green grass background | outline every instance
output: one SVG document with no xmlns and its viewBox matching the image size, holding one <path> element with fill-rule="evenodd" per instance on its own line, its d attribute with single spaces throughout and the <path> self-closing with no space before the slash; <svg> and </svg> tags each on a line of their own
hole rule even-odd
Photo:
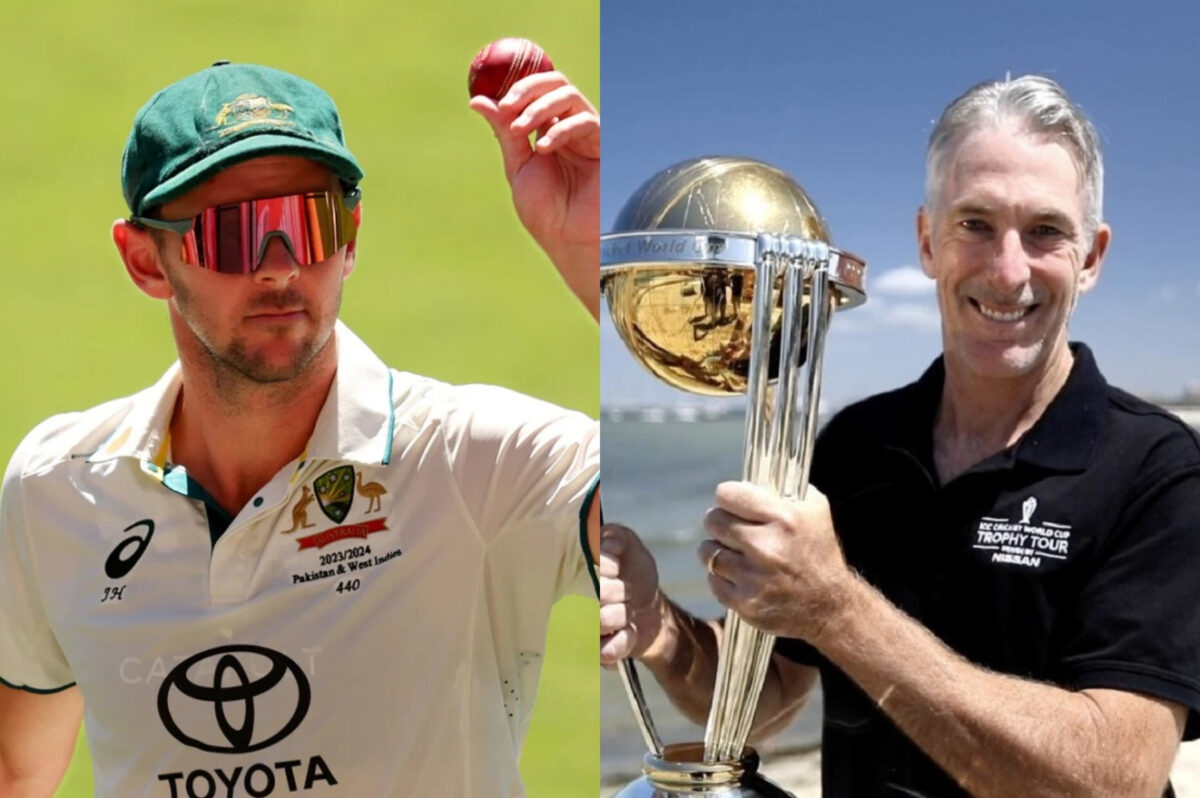
<svg viewBox="0 0 1200 798">
<path fill-rule="evenodd" d="M 520 227 L 511 205 L 494 141 L 486 124 L 467 109 L 466 72 L 473 53 L 492 38 L 517 34 L 535 39 L 596 104 L 599 99 L 599 0 L 429 3 L 371 0 L 343 4 L 290 0 L 89 3 L 49 1 L 8 5 L 0 38 L 4 122 L 0 127 L 0 211 L 4 245 L 0 299 L 0 454 L 5 460 L 32 425 L 54 413 L 79 409 L 138 390 L 156 379 L 174 357 L 165 309 L 136 291 L 124 273 L 109 237 L 110 221 L 126 213 L 119 186 L 119 160 L 133 115 L 155 90 L 220 58 L 267 64 L 298 73 L 324 87 L 338 102 L 350 146 L 365 169 L 363 222 L 357 268 L 346 286 L 342 317 L 392 366 L 456 382 L 499 383 L 594 415 L 599 411 L 597 329 Z M 597 621 L 595 603 L 578 598 L 556 606 L 533 727 L 521 760 L 530 796 L 595 796 L 598 783 Z M 92 795 L 90 765 L 82 743 L 59 796 Z"/>
</svg>

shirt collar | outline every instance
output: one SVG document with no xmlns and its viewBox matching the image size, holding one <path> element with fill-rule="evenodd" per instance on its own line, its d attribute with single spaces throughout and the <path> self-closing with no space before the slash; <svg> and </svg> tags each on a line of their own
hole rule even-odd
<svg viewBox="0 0 1200 798">
<path fill-rule="evenodd" d="M 88 457 L 88 462 L 102 462 L 130 456 L 149 463 L 156 463 L 161 467 L 166 456 L 169 421 L 173 412 L 182 382 L 180 364 L 176 360 L 155 384 L 133 396 L 129 411 L 119 421 L 114 431 L 104 443 Z"/>
<path fill-rule="evenodd" d="M 392 373 L 384 363 L 339 320 L 335 329 L 338 352 L 337 372 L 308 443 L 305 459 L 347 460 L 367 465 L 389 464 L 395 420 Z M 130 457 L 162 467 L 166 459 L 169 423 L 182 382 L 180 366 L 176 361 L 156 383 L 133 397 L 131 408 L 110 437 L 87 459 L 92 463 L 124 457 Z"/>
<path fill-rule="evenodd" d="M 1017 459 L 1053 471 L 1083 471 L 1091 461 L 1103 424 L 1108 392 L 1108 384 L 1099 370 L 1092 353 L 1084 343 L 1071 343 L 1071 350 L 1074 356 L 1074 362 L 1066 382 L 1031 429 L 1017 443 Z"/>
<path fill-rule="evenodd" d="M 308 459 L 348 460 L 367 465 L 387 465 L 390 459 L 395 422 L 392 372 L 367 345 L 339 321 L 336 328 L 338 348 L 338 370 L 316 424 L 308 445 Z"/>
<path fill-rule="evenodd" d="M 1074 358 L 1068 378 L 1041 416 L 1017 443 L 1013 452 L 1016 460 L 1051 471 L 1071 472 L 1084 470 L 1090 462 L 1103 424 L 1108 385 L 1098 368 L 1091 350 L 1084 343 L 1074 342 L 1069 345 Z M 921 462 L 932 462 L 932 429 L 941 400 L 945 377 L 944 358 L 939 356 L 920 378 L 903 391 L 904 403 L 895 423 L 889 424 L 886 445 L 909 452 Z"/>
</svg>

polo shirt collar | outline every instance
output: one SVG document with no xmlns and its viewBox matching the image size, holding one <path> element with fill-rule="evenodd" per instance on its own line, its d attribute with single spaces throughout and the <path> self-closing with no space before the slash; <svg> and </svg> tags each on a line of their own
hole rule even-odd
<svg viewBox="0 0 1200 798">
<path fill-rule="evenodd" d="M 338 351 L 337 372 L 310 438 L 304 459 L 345 460 L 370 466 L 389 463 L 395 421 L 392 372 L 355 334 L 339 320 L 335 329 Z M 129 456 L 162 468 L 165 463 L 168 426 L 182 382 L 180 366 L 176 361 L 154 385 L 134 396 L 130 410 L 107 441 L 88 457 L 89 462 L 100 462 Z"/>
<path fill-rule="evenodd" d="M 390 459 L 395 422 L 392 372 L 364 342 L 339 320 L 336 327 L 338 350 L 338 369 L 324 405 L 319 415 L 307 448 L 307 459 L 347 460 L 367 465 L 387 465 Z"/>
<path fill-rule="evenodd" d="M 1090 462 L 1103 426 L 1108 386 L 1096 363 L 1090 347 L 1074 341 L 1070 345 L 1074 361 L 1066 382 L 1037 421 L 1016 444 L 1013 454 L 1016 460 L 1051 471 L 1072 472 L 1084 470 Z M 886 445 L 909 452 L 921 462 L 932 462 L 932 429 L 941 400 L 945 377 L 944 358 L 939 356 L 917 381 L 904 390 L 905 400 L 902 413 L 890 427 Z"/>
<path fill-rule="evenodd" d="M 902 394 L 904 401 L 894 421 L 889 426 L 887 446 L 905 451 L 916 457 L 918 462 L 932 464 L 932 430 L 941 399 L 945 376 L 943 357 L 938 357 L 926 370 L 916 382 L 903 389 Z"/>
<path fill-rule="evenodd" d="M 1031 429 L 1022 437 L 1017 446 L 1017 458 L 1021 461 L 1053 471 L 1075 472 L 1085 470 L 1090 462 L 1103 426 L 1108 386 L 1097 365 L 1090 349 L 1083 343 L 1071 343 L 1074 362 L 1066 382 Z"/>
<path fill-rule="evenodd" d="M 120 458 L 131 457 L 147 463 L 155 463 L 161 468 L 166 455 L 168 426 L 182 382 L 180 364 L 176 360 L 155 384 L 133 396 L 130 408 L 107 440 L 87 458 L 89 462 L 103 462 Z"/>
</svg>

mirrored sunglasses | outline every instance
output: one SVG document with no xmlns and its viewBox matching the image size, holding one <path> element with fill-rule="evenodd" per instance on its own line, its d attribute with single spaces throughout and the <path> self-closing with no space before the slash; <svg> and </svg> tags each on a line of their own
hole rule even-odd
<svg viewBox="0 0 1200 798">
<path fill-rule="evenodd" d="M 297 264 L 307 265 L 325 260 L 355 239 L 358 227 L 354 211 L 361 198 L 360 190 L 354 189 L 344 195 L 333 191 L 307 192 L 209 207 L 190 220 L 167 221 L 137 216 L 130 217 L 130 222 L 146 227 L 175 232 L 181 236 L 181 258 L 185 263 L 225 274 L 250 274 L 258 268 L 271 240 L 277 237 L 283 240 Z"/>
</svg>

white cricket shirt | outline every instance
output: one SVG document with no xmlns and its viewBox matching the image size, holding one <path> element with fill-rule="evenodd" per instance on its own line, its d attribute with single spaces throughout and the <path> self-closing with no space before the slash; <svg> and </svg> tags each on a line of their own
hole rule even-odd
<svg viewBox="0 0 1200 798">
<path fill-rule="evenodd" d="M 48 692 L 79 684 L 99 797 L 136 796 L 510 796 L 523 794 L 516 763 L 536 695 L 550 607 L 565 592 L 595 595 L 583 528 L 599 472 L 598 424 L 584 416 L 497 387 L 449 385 L 389 369 L 339 322 L 337 375 L 303 457 L 287 465 L 231 520 L 223 515 L 182 469 L 167 464 L 166 432 L 181 380 L 175 365 L 156 385 L 132 397 L 45 421 L 23 441 L 6 472 L 0 504 L 0 679 L 10 686 Z"/>
</svg>

